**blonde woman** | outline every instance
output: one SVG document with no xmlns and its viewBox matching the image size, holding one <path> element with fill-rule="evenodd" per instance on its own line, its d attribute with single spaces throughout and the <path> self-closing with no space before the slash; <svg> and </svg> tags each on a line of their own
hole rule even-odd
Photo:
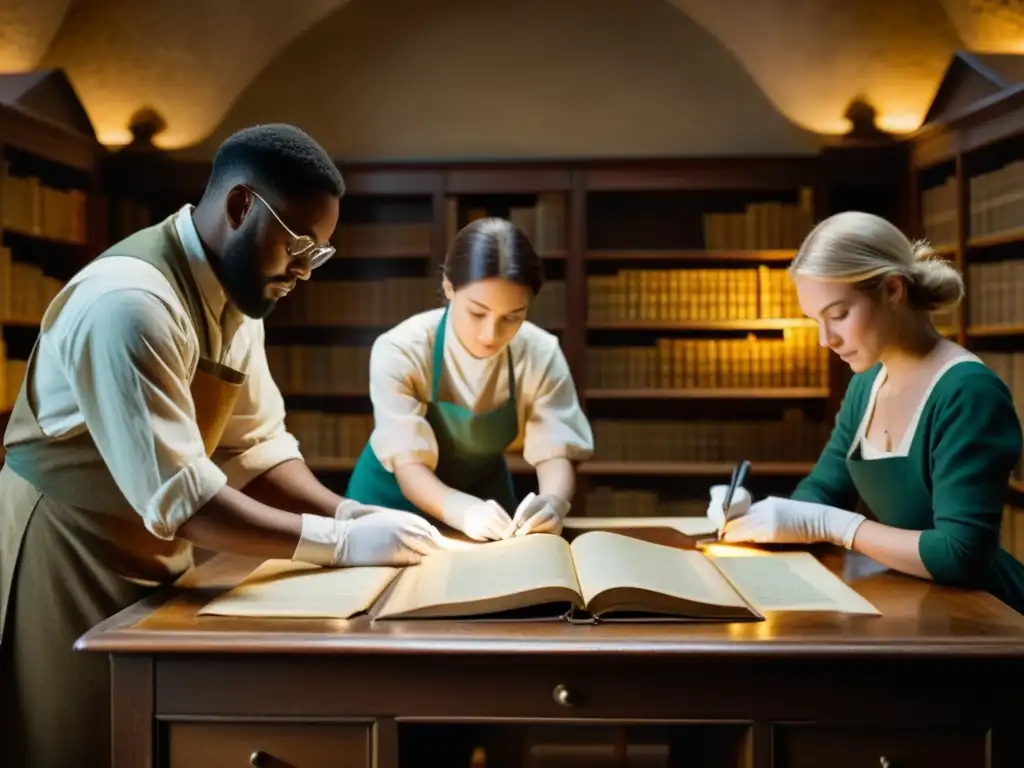
<svg viewBox="0 0 1024 768">
<path fill-rule="evenodd" d="M 810 475 L 800 483 L 790 499 L 770 497 L 753 504 L 745 489 L 735 495 L 723 533 L 723 540 L 786 543 L 830 542 L 864 554 L 896 571 L 944 584 L 984 588 L 1015 609 L 1024 613 L 1024 566 L 999 546 L 1000 523 L 1009 475 L 1022 454 L 1022 430 L 1007 386 L 973 354 L 943 337 L 934 328 L 930 313 L 956 305 L 964 295 L 960 273 L 921 244 L 913 244 L 891 223 L 869 213 L 847 212 L 825 219 L 809 235 L 789 268 L 803 312 L 818 323 L 821 340 L 854 371 L 829 441 Z M 709 515 L 720 520 L 724 488 L 713 487 Z M 852 511 L 859 496 L 876 520 Z"/>
</svg>

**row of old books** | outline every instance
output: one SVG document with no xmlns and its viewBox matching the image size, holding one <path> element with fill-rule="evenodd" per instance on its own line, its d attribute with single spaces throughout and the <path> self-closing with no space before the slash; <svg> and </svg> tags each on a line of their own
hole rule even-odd
<svg viewBox="0 0 1024 768">
<path fill-rule="evenodd" d="M 117 242 L 140 230 L 155 224 L 151 209 L 146 204 L 127 198 L 118 198 L 111 203 L 110 237 L 112 242 Z"/>
<path fill-rule="evenodd" d="M 972 239 L 1012 232 L 1024 232 L 1024 160 L 1016 160 L 992 171 L 971 177 L 969 181 L 969 234 Z"/>
<path fill-rule="evenodd" d="M 779 388 L 806 387 L 823 388 L 828 386 L 828 349 L 819 345 L 815 329 L 786 329 L 782 339 L 769 338 L 721 339 L 683 339 L 659 338 L 653 346 L 592 347 L 587 350 L 587 389 L 656 389 Z"/>
<path fill-rule="evenodd" d="M 13 322 L 24 324 L 40 322 L 47 307 L 63 287 L 63 283 L 56 278 L 46 275 L 38 265 L 13 260 L 11 250 L 6 247 L 0 247 L 0 325 L 4 322 Z"/>
<path fill-rule="evenodd" d="M 562 255 L 567 249 L 565 196 L 561 193 L 549 192 L 536 195 L 534 206 L 514 206 L 509 208 L 507 219 L 521 229 L 539 255 Z M 450 246 L 460 228 L 471 222 L 489 215 L 488 210 L 482 207 L 471 207 L 460 213 L 460 201 L 458 197 L 448 196 L 445 202 L 446 243 Z"/>
<path fill-rule="evenodd" d="M 711 212 L 703 214 L 703 231 L 705 248 L 709 250 L 742 250 L 797 249 L 814 225 L 813 196 L 811 189 L 805 188 L 800 190 L 798 203 L 794 204 L 771 201 L 748 204 L 742 212 Z"/>
<path fill-rule="evenodd" d="M 286 416 L 286 425 L 289 431 L 298 441 L 303 455 L 307 462 L 312 462 L 318 459 L 356 459 L 362 451 L 373 430 L 373 416 L 369 414 L 342 414 L 313 411 L 289 410 Z"/>
<path fill-rule="evenodd" d="M 1003 510 L 1003 514 L 1000 535 L 1000 546 L 1019 560 L 1024 561 L 1024 509 L 1013 505 L 1006 505 Z"/>
<path fill-rule="evenodd" d="M 801 409 L 785 409 L 782 418 L 753 421 L 734 420 L 663 421 L 597 419 L 592 422 L 595 444 L 594 461 L 637 462 L 734 462 L 741 458 L 756 461 L 814 461 L 827 441 L 830 430 L 829 423 L 808 419 Z"/>
<path fill-rule="evenodd" d="M 940 185 L 923 190 L 921 194 L 921 217 L 924 237 L 937 249 L 952 247 L 957 241 L 957 185 L 955 176 L 950 176 Z"/>
<path fill-rule="evenodd" d="M 1010 392 L 1016 407 L 1019 416 L 1024 424 L 1024 352 L 1003 352 L 982 350 L 975 353 L 987 366 L 1003 380 Z M 1014 469 L 1014 476 L 1018 479 L 1024 479 L 1024 460 Z"/>
<path fill-rule="evenodd" d="M 266 350 L 269 369 L 279 389 L 286 395 L 309 395 L 368 394 L 370 346 L 346 346 L 268 345 Z"/>
<path fill-rule="evenodd" d="M 340 256 L 367 258 L 378 257 L 430 255 L 431 245 L 432 223 L 343 223 L 338 226 L 332 239 Z"/>
<path fill-rule="evenodd" d="M 772 269 L 763 264 L 756 269 L 620 270 L 614 275 L 592 275 L 587 278 L 588 304 L 588 319 L 599 322 L 644 321 L 666 322 L 689 321 L 712 321 L 802 317 L 794 285 L 785 269 Z"/>
<path fill-rule="evenodd" d="M 372 326 L 386 327 L 396 324 L 417 313 L 442 306 L 442 295 L 439 282 L 434 278 L 390 278 L 381 280 L 355 281 L 300 282 L 293 293 L 280 302 L 268 321 L 269 326 Z M 529 312 L 529 320 L 544 328 L 562 328 L 565 323 L 565 298 L 566 290 L 564 281 L 551 280 L 546 283 Z"/>
<path fill-rule="evenodd" d="M 77 189 L 59 189 L 46 185 L 37 177 L 11 175 L 9 163 L 5 161 L 0 166 L 0 222 L 3 228 L 24 234 L 74 244 L 84 244 L 87 240 L 87 197 L 85 192 Z"/>
<path fill-rule="evenodd" d="M 604 486 L 596 486 L 589 491 L 586 498 L 586 517 L 614 517 L 686 517 L 703 516 L 707 513 L 708 499 L 663 499 L 655 492 L 636 489 L 621 489 Z"/>
<path fill-rule="evenodd" d="M 6 343 L 0 337 L 0 397 L 2 401 L 0 405 L 0 412 L 10 411 L 13 406 L 18 394 L 27 369 L 27 360 L 8 359 Z"/>
<path fill-rule="evenodd" d="M 1024 324 L 1024 304 L 1020 301 L 1024 292 L 1024 260 L 1011 259 L 1002 261 L 970 264 L 967 269 L 967 316 L 968 325 L 1015 325 Z"/>
</svg>

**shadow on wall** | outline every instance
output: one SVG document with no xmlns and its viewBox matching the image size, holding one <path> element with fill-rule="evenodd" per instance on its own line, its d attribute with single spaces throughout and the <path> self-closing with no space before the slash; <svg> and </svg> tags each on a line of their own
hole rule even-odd
<svg viewBox="0 0 1024 768">
<path fill-rule="evenodd" d="M 734 57 L 713 36 L 663 0 L 634 0 L 611 3 L 601 0 L 448 0 L 442 4 L 412 0 L 352 0 L 277 56 L 241 95 L 208 140 L 174 154 L 183 159 L 208 159 L 222 140 L 236 129 L 259 122 L 286 121 L 301 126 L 322 142 L 335 157 L 354 160 L 428 158 L 813 154 L 818 148 L 817 136 L 792 124 L 776 110 Z"/>
</svg>

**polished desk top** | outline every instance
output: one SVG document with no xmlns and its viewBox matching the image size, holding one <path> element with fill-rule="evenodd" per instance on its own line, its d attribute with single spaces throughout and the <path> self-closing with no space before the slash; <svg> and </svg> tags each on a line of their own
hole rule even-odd
<svg viewBox="0 0 1024 768">
<path fill-rule="evenodd" d="M 214 596 L 235 586 L 261 561 L 221 554 L 188 573 L 173 587 L 128 608 L 89 631 L 75 644 L 78 650 L 111 653 L 160 653 L 447 655 L 577 656 L 582 654 L 652 656 L 775 658 L 985 657 L 1024 658 L 1024 617 L 986 593 L 948 588 L 885 570 L 861 555 L 831 548 L 813 549 L 821 561 L 877 607 L 883 616 L 848 615 L 816 612 L 769 613 L 763 622 L 572 625 L 562 621 L 508 623 L 434 620 L 371 622 L 364 616 L 351 619 L 267 619 L 197 616 L 197 611 Z M 695 539 L 667 529 L 637 529 L 617 531 L 676 546 L 693 547 Z"/>
</svg>

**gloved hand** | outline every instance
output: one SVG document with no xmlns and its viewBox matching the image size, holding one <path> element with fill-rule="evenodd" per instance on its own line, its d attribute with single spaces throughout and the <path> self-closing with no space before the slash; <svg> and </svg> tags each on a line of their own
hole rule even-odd
<svg viewBox="0 0 1024 768">
<path fill-rule="evenodd" d="M 729 486 L 726 484 L 711 486 L 710 493 L 710 501 L 707 511 L 707 515 L 717 530 L 721 530 L 725 522 L 725 516 L 723 510 L 723 503 Z M 728 519 L 732 520 L 747 513 L 752 502 L 752 498 L 747 490 L 740 485 L 735 489 L 729 509 Z"/>
<path fill-rule="evenodd" d="M 810 543 L 825 542 L 850 549 L 856 532 L 865 517 L 857 513 L 821 504 L 776 497 L 769 497 L 755 503 L 743 514 L 735 518 L 731 516 L 722 533 L 723 540 L 729 542 L 786 543 Z"/>
<path fill-rule="evenodd" d="M 443 542 L 440 532 L 423 518 L 408 512 L 386 509 L 381 509 L 354 519 L 338 520 L 313 514 L 303 514 L 300 538 L 291 560 L 332 567 L 355 566 L 404 566 L 417 564 L 422 557 L 442 548 Z"/>
<path fill-rule="evenodd" d="M 464 533 L 472 539 L 480 541 L 506 539 L 510 533 L 511 517 L 498 503 L 492 500 L 485 501 L 476 497 L 453 489 L 445 498 L 440 518 L 448 525 Z"/>
<path fill-rule="evenodd" d="M 512 519 L 513 536 L 521 536 L 533 533 L 560 533 L 563 526 L 563 520 L 570 510 L 570 503 L 555 496 L 529 493 L 519 505 Z"/>
<path fill-rule="evenodd" d="M 389 510 L 390 508 L 373 505 L 364 504 L 355 500 L 346 498 L 342 498 L 335 511 L 334 516 L 334 520 L 347 520 L 356 519 L 372 513 Z"/>
</svg>

